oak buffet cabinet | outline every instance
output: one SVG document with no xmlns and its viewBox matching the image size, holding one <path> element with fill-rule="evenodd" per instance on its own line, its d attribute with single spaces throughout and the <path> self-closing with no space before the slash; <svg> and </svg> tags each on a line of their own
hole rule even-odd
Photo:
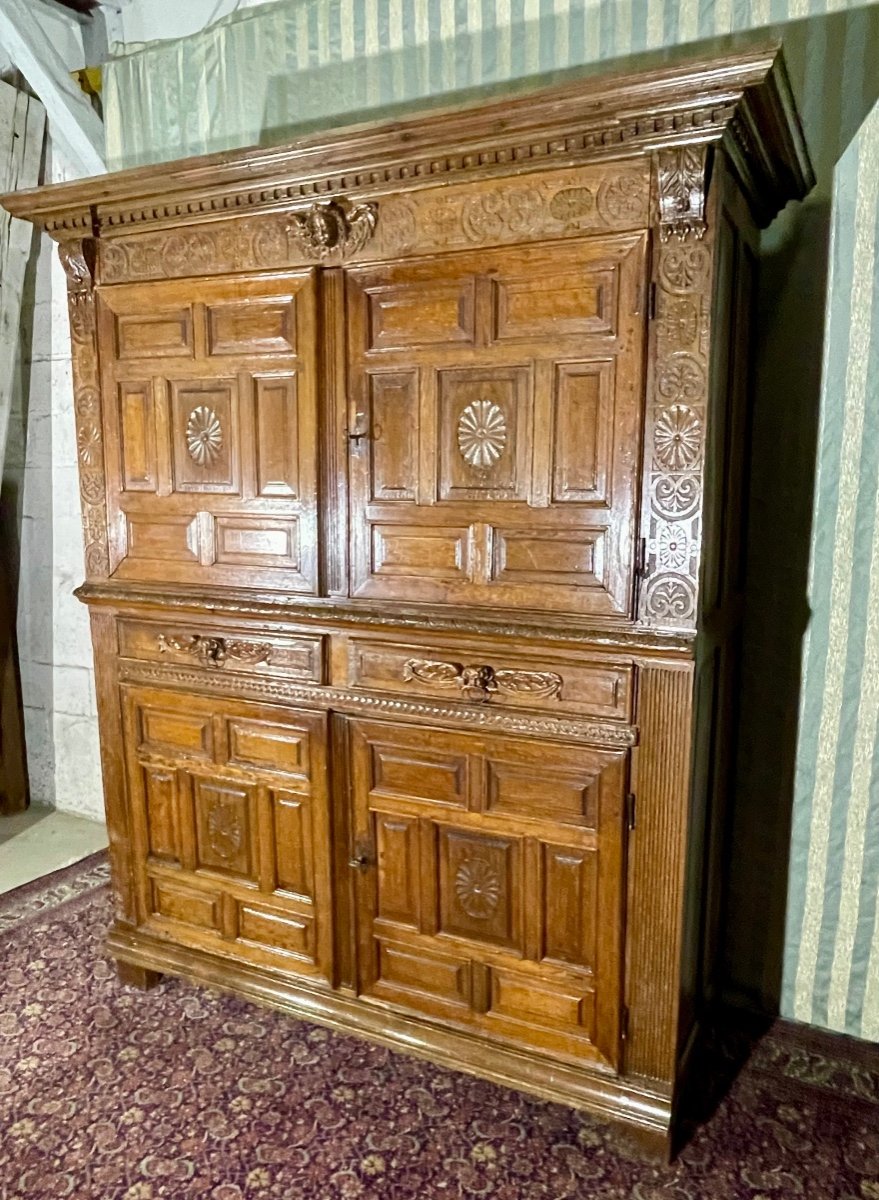
<svg viewBox="0 0 879 1200">
<path fill-rule="evenodd" d="M 712 979 L 743 578 L 743 507 L 755 230 L 811 186 L 811 171 L 780 54 L 762 49 L 715 60 L 598 78 L 479 105 L 309 136 L 290 146 L 222 154 L 14 194 L 3 203 L 57 238 L 68 277 L 87 582 L 78 593 L 91 611 L 116 918 L 107 942 L 125 980 L 147 985 L 161 972 L 178 973 L 520 1088 L 625 1121 L 656 1147 L 666 1147 Z"/>
</svg>

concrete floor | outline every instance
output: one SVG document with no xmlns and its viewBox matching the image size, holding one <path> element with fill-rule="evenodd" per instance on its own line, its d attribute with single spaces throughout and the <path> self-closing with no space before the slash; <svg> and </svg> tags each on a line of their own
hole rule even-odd
<svg viewBox="0 0 879 1200">
<path fill-rule="evenodd" d="M 73 863 L 107 846 L 107 833 L 104 824 L 33 805 L 26 812 L 9 816 L 0 816 L 0 894 Z"/>
</svg>

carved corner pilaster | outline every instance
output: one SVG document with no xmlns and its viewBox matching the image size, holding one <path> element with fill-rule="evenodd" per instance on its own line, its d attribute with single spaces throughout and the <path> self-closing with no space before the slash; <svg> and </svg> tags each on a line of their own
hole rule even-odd
<svg viewBox="0 0 879 1200">
<path fill-rule="evenodd" d="M 106 578 L 109 574 L 105 465 L 94 287 L 95 283 L 96 243 L 93 238 L 62 242 L 59 247 L 59 255 L 67 277 L 69 311 L 71 330 L 74 402 L 82 516 L 84 534 L 86 575 L 88 579 Z"/>
<path fill-rule="evenodd" d="M 708 402 L 712 295 L 714 270 L 714 231 L 709 226 L 710 208 L 707 195 L 707 150 L 703 147 L 686 147 L 658 153 L 655 158 L 660 206 L 659 225 L 660 238 L 653 259 L 654 309 L 650 332 L 650 366 L 645 437 L 645 485 L 641 522 L 643 541 L 639 595 L 639 619 L 645 626 L 690 631 L 696 626 L 702 531 L 703 488 Z"/>
<path fill-rule="evenodd" d="M 663 242 L 673 238 L 685 240 L 691 237 L 701 240 L 706 230 L 706 209 L 709 162 L 709 146 L 683 146 L 658 151 L 654 157 L 654 165 L 659 211 L 660 238 Z"/>
</svg>

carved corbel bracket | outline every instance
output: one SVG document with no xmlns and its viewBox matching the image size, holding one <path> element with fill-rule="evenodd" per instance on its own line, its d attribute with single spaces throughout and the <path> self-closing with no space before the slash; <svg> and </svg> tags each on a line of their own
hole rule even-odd
<svg viewBox="0 0 879 1200">
<path fill-rule="evenodd" d="M 289 234 L 307 257 L 321 262 L 334 255 L 344 258 L 354 254 L 364 246 L 375 230 L 378 216 L 378 205 L 372 202 L 345 206 L 334 200 L 314 202 L 304 213 L 293 213 L 288 228 Z"/>
<path fill-rule="evenodd" d="M 710 148 L 706 146 L 683 146 L 658 151 L 654 157 L 659 209 L 660 240 L 667 241 L 673 237 L 682 241 L 691 237 L 702 239 L 706 229 L 706 203 L 710 162 Z"/>
</svg>

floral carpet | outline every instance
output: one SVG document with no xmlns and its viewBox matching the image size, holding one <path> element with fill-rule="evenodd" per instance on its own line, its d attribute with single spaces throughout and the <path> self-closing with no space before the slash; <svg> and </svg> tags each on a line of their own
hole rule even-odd
<svg viewBox="0 0 879 1200">
<path fill-rule="evenodd" d="M 160 1197 L 238 1200 L 448 1200 L 481 1196 L 490 1200 L 783 1200 L 879 1200 L 879 1053 L 864 1045 L 781 1025 L 747 1044 L 750 1056 L 708 1121 L 698 1126 L 673 1167 L 652 1166 L 621 1146 L 612 1129 L 589 1117 L 171 979 L 146 994 L 121 986 L 99 943 L 110 918 L 106 864 L 100 856 L 0 899 L 0 1199 L 156 1200 Z M 738 1033 L 726 1041 L 717 1062 L 729 1066 L 742 1047 Z"/>
</svg>

